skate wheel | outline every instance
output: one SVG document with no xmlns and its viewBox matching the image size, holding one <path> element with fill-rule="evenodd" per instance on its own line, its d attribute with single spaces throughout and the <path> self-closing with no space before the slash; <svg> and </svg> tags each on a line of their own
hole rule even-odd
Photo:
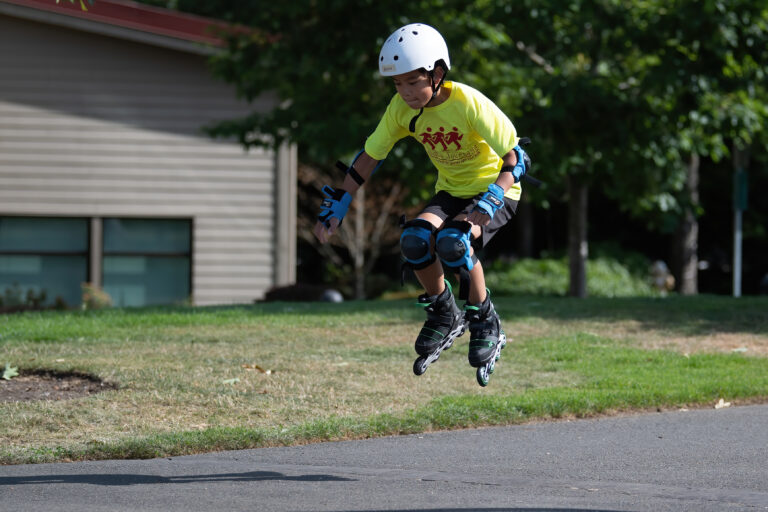
<svg viewBox="0 0 768 512">
<path fill-rule="evenodd" d="M 428 367 L 427 358 L 422 356 L 415 360 L 413 367 L 413 371 L 415 375 L 419 376 L 425 373 Z"/>
<path fill-rule="evenodd" d="M 482 366 L 477 369 L 476 376 L 478 384 L 483 387 L 487 386 L 489 381 L 489 372 L 485 366 Z"/>
<path fill-rule="evenodd" d="M 488 366 L 488 373 L 491 374 L 494 372 L 495 368 L 495 363 L 497 359 L 498 361 L 498 357 L 497 356 L 496 360 L 492 360 Z"/>
<path fill-rule="evenodd" d="M 451 348 L 453 346 L 454 340 L 455 339 L 451 339 L 448 343 L 447 342 L 443 348 L 443 350 L 447 350 Z"/>
</svg>

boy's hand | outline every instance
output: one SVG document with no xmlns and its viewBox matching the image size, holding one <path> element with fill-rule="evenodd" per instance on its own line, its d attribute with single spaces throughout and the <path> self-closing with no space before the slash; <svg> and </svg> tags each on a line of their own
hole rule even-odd
<svg viewBox="0 0 768 512">
<path fill-rule="evenodd" d="M 517 161 L 510 171 L 508 168 L 502 170 L 508 170 L 514 177 L 515 184 L 516 182 L 517 184 L 530 168 L 531 162 L 530 158 L 525 151 L 518 145 L 513 148 L 517 158 Z"/>
<path fill-rule="evenodd" d="M 323 244 L 327 243 L 330 238 L 335 232 L 339 225 L 339 221 L 335 218 L 331 218 L 329 222 L 329 226 L 327 226 L 323 223 L 319 221 L 316 224 L 313 232 L 317 239 Z"/>
<path fill-rule="evenodd" d="M 483 226 L 487 225 L 491 222 L 491 217 L 484 213 L 478 210 L 474 210 L 467 216 L 466 220 L 474 225 Z"/>
<path fill-rule="evenodd" d="M 321 205 L 321 211 L 318 217 L 318 222 L 315 228 L 314 233 L 321 243 L 325 243 L 342 222 L 353 197 L 343 189 L 334 189 L 327 185 L 321 190 L 325 197 Z"/>
<path fill-rule="evenodd" d="M 471 223 L 483 226 L 489 224 L 496 211 L 504 205 L 504 190 L 498 185 L 493 183 L 488 186 L 488 191 L 484 193 L 466 219 Z"/>
</svg>

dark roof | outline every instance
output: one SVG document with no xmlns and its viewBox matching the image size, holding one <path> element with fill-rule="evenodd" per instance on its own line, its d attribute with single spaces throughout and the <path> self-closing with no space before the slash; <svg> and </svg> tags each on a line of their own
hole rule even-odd
<svg viewBox="0 0 768 512">
<path fill-rule="evenodd" d="M 120 37 L 132 33 L 159 36 L 144 42 L 155 43 L 161 40 L 169 39 L 184 43 L 191 43 L 211 47 L 223 47 L 224 41 L 220 35 L 221 31 L 232 27 L 221 21 L 162 8 L 150 6 L 126 0 L 94 0 L 92 5 L 86 0 L 83 3 L 88 10 L 83 10 L 79 0 L 73 3 L 68 0 L 28 0 L 0 0 L 0 6 L 10 4 L 10 8 L 0 10 L 4 13 L 72 27 L 87 30 L 101 27 L 94 32 L 107 33 L 112 26 L 111 34 Z M 139 37 L 129 37 L 135 40 Z"/>
</svg>

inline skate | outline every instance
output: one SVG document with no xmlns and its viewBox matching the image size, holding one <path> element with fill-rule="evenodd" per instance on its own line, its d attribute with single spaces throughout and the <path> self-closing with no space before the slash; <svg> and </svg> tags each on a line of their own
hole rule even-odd
<svg viewBox="0 0 768 512">
<path fill-rule="evenodd" d="M 437 295 L 429 296 L 425 294 L 418 297 L 418 305 L 424 307 L 427 318 L 415 342 L 415 349 L 419 356 L 414 362 L 413 369 L 415 375 L 422 375 L 433 362 L 437 361 L 442 351 L 450 348 L 456 338 L 465 333 L 467 326 L 464 313 L 455 303 L 450 284 L 445 280 L 445 288 L 443 292 Z"/>
<path fill-rule="evenodd" d="M 481 304 L 465 304 L 465 318 L 469 325 L 470 335 L 470 344 L 468 356 L 469 364 L 477 369 L 476 376 L 478 384 L 484 387 L 488 385 L 490 376 L 495 371 L 495 363 L 500 359 L 501 351 L 506 344 L 506 336 L 501 327 L 500 319 L 490 299 L 490 293 L 487 289 L 486 298 Z"/>
</svg>

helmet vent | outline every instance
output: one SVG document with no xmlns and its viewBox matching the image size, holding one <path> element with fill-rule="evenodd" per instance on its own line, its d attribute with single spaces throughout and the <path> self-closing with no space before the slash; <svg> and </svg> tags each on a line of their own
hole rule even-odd
<svg viewBox="0 0 768 512">
<path fill-rule="evenodd" d="M 412 32 L 414 35 L 418 35 L 418 32 L 416 31 L 412 31 Z"/>
<path fill-rule="evenodd" d="M 398 41 L 399 42 L 403 42 L 403 38 L 401 36 Z"/>
<path fill-rule="evenodd" d="M 392 58 L 396 61 L 399 60 L 399 56 L 397 55 L 396 55 Z"/>
</svg>

